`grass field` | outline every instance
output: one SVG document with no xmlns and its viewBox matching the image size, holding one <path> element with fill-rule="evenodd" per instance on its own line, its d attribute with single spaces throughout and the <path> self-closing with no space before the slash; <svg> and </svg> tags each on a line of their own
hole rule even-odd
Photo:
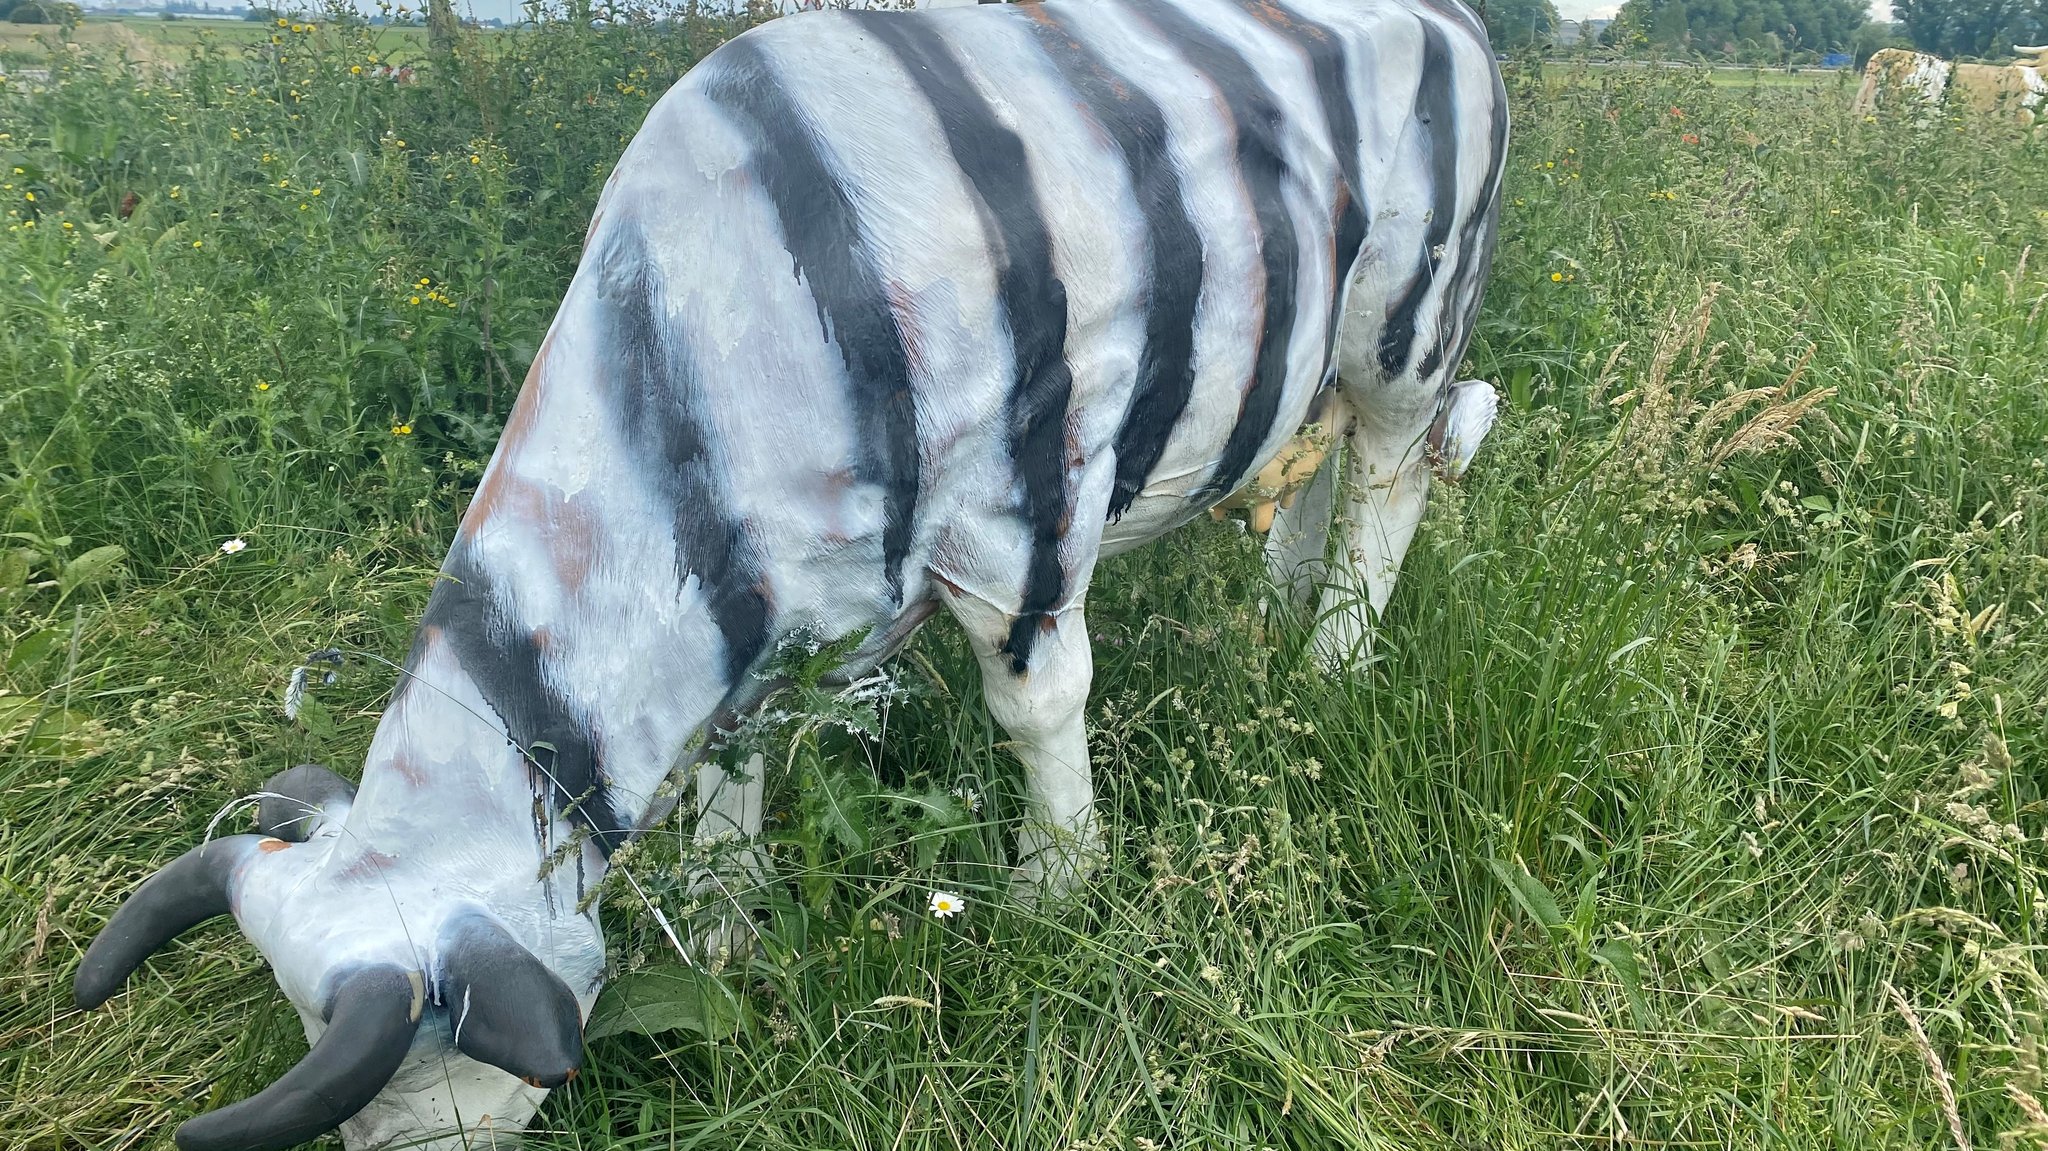
<svg viewBox="0 0 2048 1151">
<path fill-rule="evenodd" d="M 678 853 L 656 840 L 606 900 L 618 962 L 674 1028 L 595 1039 L 585 1076 L 549 1101 L 534 1146 L 570 1148 L 1395 1148 L 2048 1146 L 2043 925 L 2048 913 L 2048 140 L 1997 124 L 1853 118 L 1839 84 L 1725 88 L 1696 73 L 1559 76 L 1512 76 L 1516 122 L 1502 250 L 1468 373 L 1498 381 L 1509 403 L 1471 478 L 1439 492 L 1369 666 L 1335 679 L 1313 668 L 1299 621 L 1263 617 L 1255 549 L 1207 522 L 1109 567 L 1091 602 L 1099 672 L 1091 719 L 1114 857 L 1079 906 L 1035 913 L 1006 904 L 993 877 L 1017 800 L 960 637 L 935 624 L 902 661 L 883 739 L 809 738 L 773 784 L 779 884 L 746 896 L 764 915 L 762 954 L 709 980 L 679 975 L 648 904 L 685 917 Z M 723 31 L 695 24 L 535 34 L 445 63 L 404 88 L 364 79 L 379 47 L 342 28 L 252 55 L 203 45 L 168 81 L 79 56 L 42 85 L 0 88 L 0 270 L 0 965 L 0 1146 L 28 1149 L 167 1147 L 176 1120 L 256 1090 L 303 1053 L 296 1019 L 232 927 L 208 927 L 161 955 L 106 1012 L 79 1015 L 63 993 L 80 951 L 125 894 L 269 773 L 309 758 L 355 769 L 391 675 L 359 660 L 293 724 L 277 704 L 295 662 L 330 643 L 399 658 L 463 501 L 568 274 L 606 167 L 650 100 Z M 919 824 L 890 795 L 959 787 L 986 799 L 975 819 Z M 826 826 L 806 797 L 836 787 L 860 826 Z M 942 923 L 923 913 L 931 888 L 965 891 L 968 914 Z"/>
<path fill-rule="evenodd" d="M 271 42 L 270 37 L 280 34 L 275 26 L 261 22 L 92 16 L 74 28 L 60 29 L 45 25 L 19 25 L 0 21 L 0 63 L 42 68 L 67 44 L 87 53 L 123 52 L 132 60 L 175 66 L 197 49 L 256 49 Z M 390 57 L 408 60 L 424 52 L 426 39 L 424 27 L 388 27 L 378 29 L 370 39 Z"/>
</svg>

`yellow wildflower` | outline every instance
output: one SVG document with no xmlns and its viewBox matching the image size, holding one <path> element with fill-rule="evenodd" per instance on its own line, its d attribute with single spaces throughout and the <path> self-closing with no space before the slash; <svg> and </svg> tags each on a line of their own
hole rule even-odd
<svg viewBox="0 0 2048 1151">
<path fill-rule="evenodd" d="M 412 434 L 413 430 L 412 425 L 407 423 L 393 425 L 391 431 L 394 436 L 408 436 Z"/>
</svg>

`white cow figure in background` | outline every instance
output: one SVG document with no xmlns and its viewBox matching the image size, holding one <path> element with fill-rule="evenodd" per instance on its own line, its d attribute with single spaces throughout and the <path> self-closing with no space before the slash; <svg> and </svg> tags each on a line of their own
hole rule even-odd
<svg viewBox="0 0 2048 1151">
<path fill-rule="evenodd" d="M 1931 107 L 1947 102 L 1985 112 L 2015 115 L 2022 124 L 2033 124 L 2048 101 L 2048 47 L 2015 46 L 2021 61 L 2012 65 L 1953 63 L 1936 56 L 1899 49 L 1883 49 L 1870 58 L 1853 106 L 1858 113 L 1874 114 L 1885 94 L 1906 94 Z"/>
<path fill-rule="evenodd" d="M 157 873 L 110 919 L 76 974 L 77 1002 L 97 1007 L 159 946 L 202 919 L 232 913 L 301 1015 L 312 1051 L 272 1086 L 179 1128 L 184 1151 L 269 1151 L 339 1128 L 352 1150 L 518 1131 L 581 1064 L 581 1026 L 606 969 L 593 892 L 616 848 L 668 812 L 662 786 L 680 766 L 714 790 L 724 774 L 703 750 L 772 692 L 760 673 L 785 639 L 863 637 L 845 674 L 873 667 L 943 607 L 963 625 L 981 665 L 987 702 L 1023 761 L 1028 802 L 1016 873 L 1023 892 L 1069 889 L 1100 850 L 1082 713 L 1093 668 L 1083 602 L 1098 561 L 1198 518 L 1278 457 L 1314 407 L 1342 444 L 1278 525 L 1268 549 L 1275 576 L 1302 595 L 1327 576 L 1318 650 L 1339 662 L 1362 645 L 1423 513 L 1432 465 L 1462 469 L 1494 415 L 1491 387 L 1454 383 L 1492 258 L 1508 123 L 1503 89 L 1481 21 L 1457 0 L 1058 0 L 924 13 L 815 13 L 771 21 L 713 52 L 656 104 L 601 195 L 582 259 L 456 539 L 356 787 L 317 767 L 277 777 L 255 833 L 208 842 Z M 1322 568 L 1333 518 L 1342 527 L 1342 562 Z"/>
</svg>

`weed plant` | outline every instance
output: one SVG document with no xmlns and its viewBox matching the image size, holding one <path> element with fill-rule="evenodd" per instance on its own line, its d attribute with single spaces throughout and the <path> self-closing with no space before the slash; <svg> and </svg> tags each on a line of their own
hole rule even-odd
<svg viewBox="0 0 2048 1151">
<path fill-rule="evenodd" d="M 940 622 L 856 701 L 805 693 L 753 734 L 768 757 L 774 882 L 736 892 L 760 943 L 705 973 L 683 966 L 668 938 L 709 914 L 684 882 L 707 858 L 676 822 L 647 838 L 603 896 L 622 977 L 596 1019 L 587 1074 L 551 1099 L 531 1145 L 565 1148 L 1544 1148 L 1623 1143 L 1747 1148 L 2048 1146 L 2043 1069 L 2048 757 L 2048 138 L 1987 121 L 1853 117 L 1841 82 L 1727 88 L 1692 73 L 1552 74 L 1511 77 L 1516 127 L 1500 256 L 1467 373 L 1498 381 L 1510 402 L 1472 477 L 1439 490 L 1369 665 L 1346 677 L 1319 672 L 1241 533 L 1208 523 L 1107 566 L 1091 602 L 1098 674 L 1090 718 L 1112 858 L 1076 904 L 1030 911 L 1004 899 L 1002 864 L 1019 797 L 960 635 Z M 0 88 L 0 448 L 0 1145 L 55 1149 L 163 1147 L 176 1120 L 257 1090 L 302 1054 L 299 1027 L 254 952 L 226 925 L 202 930 L 151 963 L 107 1012 L 78 1014 L 64 993 L 79 952 L 125 894 L 270 773 L 303 760 L 359 764 L 391 673 L 357 661 L 288 723 L 276 700 L 304 653 L 331 645 L 399 657 L 457 515 L 566 279 L 607 167 L 655 94 L 730 28 L 697 18 L 546 25 L 419 61 L 414 83 L 382 80 L 378 33 L 338 21 L 250 48 L 202 46 L 173 72 L 67 54 L 46 83 Z M 936 889 L 966 896 L 961 917 L 927 914 Z"/>
</svg>

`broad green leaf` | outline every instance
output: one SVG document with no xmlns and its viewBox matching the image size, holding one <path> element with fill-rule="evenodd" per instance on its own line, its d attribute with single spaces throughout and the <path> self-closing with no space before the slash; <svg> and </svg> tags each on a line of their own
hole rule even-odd
<svg viewBox="0 0 2048 1151">
<path fill-rule="evenodd" d="M 1488 865 L 1523 912 L 1547 930 L 1558 931 L 1565 928 L 1566 922 L 1553 893 L 1540 881 L 1519 864 L 1511 867 L 1499 860 L 1487 860 Z"/>
<path fill-rule="evenodd" d="M 815 823 L 843 848 L 850 851 L 867 851 L 871 834 L 867 816 L 863 809 L 869 797 L 847 771 L 825 771 L 816 774 L 807 804 Z"/>
<path fill-rule="evenodd" d="M 27 548 L 0 549 L 0 591 L 19 589 L 27 584 L 32 566 L 39 554 Z"/>
<path fill-rule="evenodd" d="M 1647 1022 L 1649 1016 L 1643 988 L 1640 966 L 1632 948 L 1621 939 L 1609 939 L 1590 952 L 1591 959 L 1611 970 L 1621 985 L 1639 1024 Z"/>
<path fill-rule="evenodd" d="M 332 716 L 327 708 L 309 694 L 301 702 L 297 721 L 309 734 L 317 739 L 331 739 L 336 733 L 336 726 Z"/>
<path fill-rule="evenodd" d="M 594 1006 L 584 1034 L 587 1040 L 627 1033 L 655 1036 L 671 1031 L 691 1031 L 713 1039 L 729 1038 L 738 1031 L 742 1006 L 732 992 L 717 979 L 691 968 L 672 964 L 629 974 L 607 986 Z"/>
<path fill-rule="evenodd" d="M 125 549 L 118 545 L 105 545 L 90 550 L 72 559 L 65 564 L 59 576 L 60 595 L 67 596 L 72 592 L 104 582 L 117 574 L 126 557 Z"/>
</svg>

